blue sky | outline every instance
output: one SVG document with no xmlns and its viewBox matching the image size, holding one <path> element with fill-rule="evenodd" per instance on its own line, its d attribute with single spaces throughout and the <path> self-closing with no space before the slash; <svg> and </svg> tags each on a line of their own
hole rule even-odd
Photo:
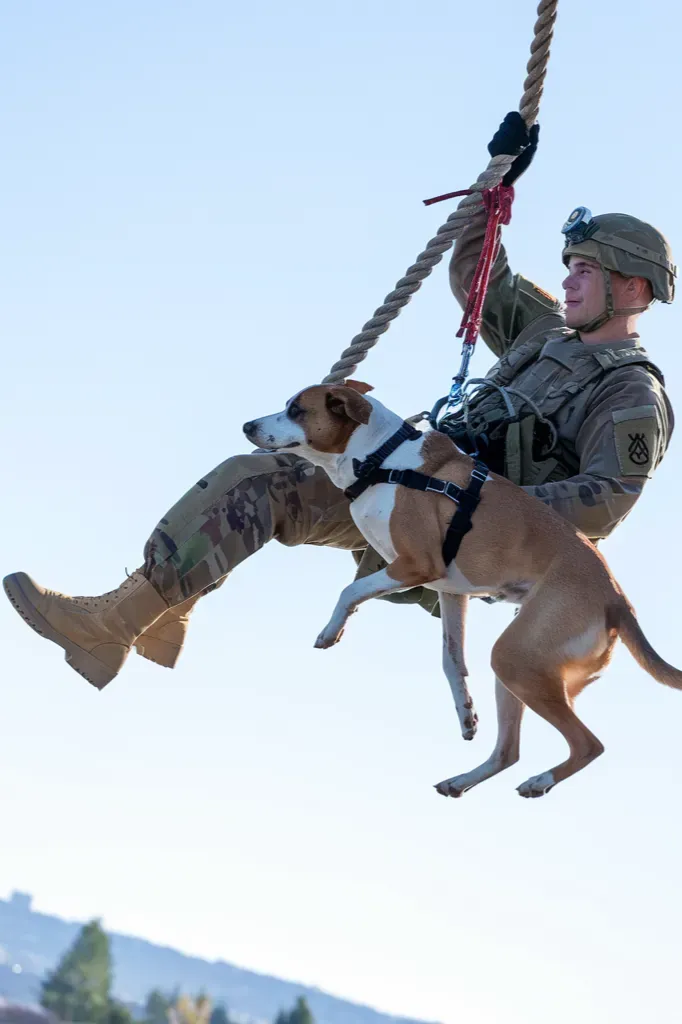
<svg viewBox="0 0 682 1024">
<path fill-rule="evenodd" d="M 607 746 L 605 757 L 539 802 L 520 801 L 514 786 L 563 758 L 563 742 L 547 724 L 527 715 L 519 765 L 457 802 L 437 798 L 431 785 L 487 757 L 495 730 L 489 651 L 511 613 L 472 602 L 467 656 L 482 728 L 474 745 L 463 744 L 440 663 L 439 625 L 418 610 L 367 605 L 331 653 L 311 647 L 354 567 L 344 553 L 272 545 L 199 606 L 182 660 L 173 674 L 132 657 L 120 678 L 100 696 L 65 666 L 59 651 L 26 629 L 7 603 L 0 605 L 4 707 L 0 765 L 3 831 L 0 890 L 32 890 L 39 908 L 75 918 L 102 915 L 108 927 L 302 981 L 389 1011 L 466 1024 L 673 1021 L 678 1013 L 681 696 L 655 685 L 621 649 L 604 679 L 581 698 L 579 712 Z M 105 4 L 25 2 L 5 8 L 0 46 L 0 107 L 3 127 L 1 279 L 4 374 L 0 547 L 3 573 L 23 568 L 47 586 L 77 594 L 111 589 L 140 562 L 142 545 L 158 519 L 197 478 L 243 445 L 241 422 L 276 409 L 293 391 L 320 378 L 450 211 L 443 205 L 424 209 L 422 198 L 468 185 L 486 164 L 486 142 L 521 94 L 535 5 L 490 1 L 483 17 L 465 5 L 435 0 L 422 10 L 397 1 L 233 5 L 212 0 Z M 514 267 L 557 293 L 562 279 L 559 228 L 574 205 L 635 213 L 663 229 L 682 258 L 682 214 L 677 193 L 680 13 L 677 6 L 563 0 L 542 113 L 541 145 L 534 166 L 521 182 L 507 241 Z M 639 506 L 603 549 L 657 650 L 679 665 L 679 442 L 678 436 Z M 397 412 L 413 414 L 445 391 L 460 357 L 453 335 L 460 318 L 442 264 L 357 373 Z M 643 341 L 666 375 L 672 401 L 682 402 L 678 306 L 655 308 L 642 323 Z M 491 361 L 481 346 L 472 369 L 483 373 Z"/>
</svg>

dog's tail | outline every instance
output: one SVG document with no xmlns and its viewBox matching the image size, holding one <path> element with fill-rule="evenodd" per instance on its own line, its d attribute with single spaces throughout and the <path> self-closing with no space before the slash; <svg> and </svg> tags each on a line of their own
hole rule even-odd
<svg viewBox="0 0 682 1024">
<path fill-rule="evenodd" d="M 659 656 L 647 639 L 640 626 L 633 610 L 627 601 L 624 599 L 614 611 L 613 624 L 621 639 L 637 663 L 658 682 L 675 689 L 682 690 L 682 672 L 671 665 Z"/>
</svg>

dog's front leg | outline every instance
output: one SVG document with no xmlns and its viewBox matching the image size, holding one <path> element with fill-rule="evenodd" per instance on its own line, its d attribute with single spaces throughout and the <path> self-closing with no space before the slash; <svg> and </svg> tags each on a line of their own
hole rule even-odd
<svg viewBox="0 0 682 1024">
<path fill-rule="evenodd" d="M 465 620 L 468 607 L 468 596 L 443 593 L 439 595 L 443 633 L 443 668 L 450 685 L 460 723 L 463 739 L 472 740 L 476 732 L 478 719 L 468 687 L 466 678 L 468 674 L 464 657 Z"/>
<path fill-rule="evenodd" d="M 422 579 L 406 582 L 404 573 L 400 573 L 400 579 L 395 574 L 396 561 L 386 568 L 372 574 L 356 580 L 345 588 L 342 592 L 329 623 L 316 639 L 315 647 L 324 649 L 332 646 L 340 640 L 347 620 L 360 604 L 372 598 L 398 592 L 430 581 Z"/>
</svg>

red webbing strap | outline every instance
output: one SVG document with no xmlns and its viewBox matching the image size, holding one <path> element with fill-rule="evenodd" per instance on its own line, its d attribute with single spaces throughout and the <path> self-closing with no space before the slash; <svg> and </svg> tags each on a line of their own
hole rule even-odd
<svg viewBox="0 0 682 1024">
<path fill-rule="evenodd" d="M 500 184 L 492 188 L 481 191 L 481 195 L 487 215 L 486 231 L 480 255 L 473 277 L 461 325 L 456 336 L 464 338 L 464 345 L 474 346 L 481 328 L 483 308 L 489 284 L 491 272 L 500 249 L 500 226 L 510 224 L 514 191 L 513 187 Z M 472 189 L 449 193 L 424 201 L 425 206 L 459 196 L 472 194 Z"/>
<path fill-rule="evenodd" d="M 483 309 L 492 270 L 500 248 L 500 226 L 510 224 L 514 192 L 513 187 L 499 185 L 491 189 L 482 191 L 482 197 L 487 213 L 486 231 L 480 255 L 474 274 L 462 322 L 456 336 L 464 338 L 464 343 L 473 347 L 480 331 Z"/>
</svg>

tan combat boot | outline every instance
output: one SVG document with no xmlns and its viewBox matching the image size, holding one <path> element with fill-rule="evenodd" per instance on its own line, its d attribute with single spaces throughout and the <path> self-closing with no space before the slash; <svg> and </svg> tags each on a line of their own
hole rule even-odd
<svg viewBox="0 0 682 1024">
<path fill-rule="evenodd" d="M 18 612 L 35 631 L 63 648 L 67 663 L 98 689 L 102 689 L 118 674 L 136 638 L 168 609 L 168 605 L 144 576 L 138 571 L 126 579 L 118 589 L 98 597 L 71 597 L 39 587 L 27 574 L 19 572 L 5 577 L 3 584 L 8 597 Z"/>
<path fill-rule="evenodd" d="M 182 649 L 188 627 L 190 612 L 202 594 L 197 594 L 181 604 L 170 608 L 135 640 L 134 644 L 137 654 L 163 667 L 174 668 Z"/>
</svg>

